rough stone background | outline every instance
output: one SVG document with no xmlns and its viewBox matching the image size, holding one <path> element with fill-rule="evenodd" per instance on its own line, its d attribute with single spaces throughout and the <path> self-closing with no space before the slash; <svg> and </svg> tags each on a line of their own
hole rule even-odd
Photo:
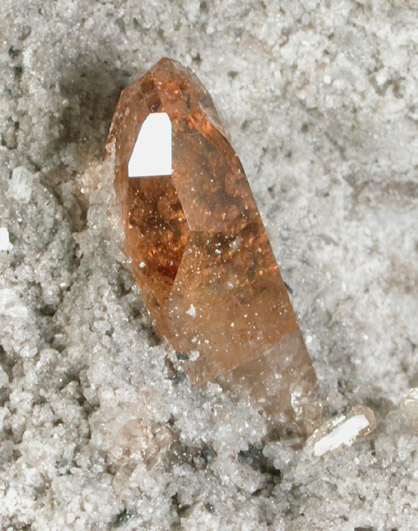
<svg viewBox="0 0 418 531">
<path fill-rule="evenodd" d="M 0 529 L 63 530 L 141 529 L 236 530 L 415 530 L 418 526 L 418 438 L 412 421 L 403 419 L 399 403 L 409 388 L 418 386 L 418 176 L 418 10 L 414 0 L 262 1 L 2 0 L 0 7 L 0 228 Z M 265 425 L 246 402 L 235 404 L 214 385 L 199 391 L 172 374 L 166 360 L 172 353 L 155 338 L 120 245 L 120 233 L 111 206 L 113 195 L 100 162 L 106 135 L 119 92 L 163 56 L 173 57 L 192 67 L 210 91 L 223 114 L 249 178 L 270 234 L 318 375 L 329 416 L 361 402 L 376 410 L 378 429 L 346 451 L 314 458 L 281 442 L 265 442 Z"/>
</svg>

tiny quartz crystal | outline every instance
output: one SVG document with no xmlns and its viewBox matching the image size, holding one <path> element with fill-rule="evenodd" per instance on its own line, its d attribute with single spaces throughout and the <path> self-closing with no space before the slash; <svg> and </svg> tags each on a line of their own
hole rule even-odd
<svg viewBox="0 0 418 531">
<path fill-rule="evenodd" d="M 122 209 L 126 251 L 132 261 L 132 269 L 158 333 L 166 338 L 177 352 L 185 355 L 182 367 L 195 385 L 214 381 L 239 396 L 248 394 L 256 406 L 265 413 L 269 424 L 282 432 L 305 434 L 312 431 L 320 411 L 316 401 L 317 381 L 265 229 L 240 161 L 233 149 L 211 98 L 195 75 L 176 61 L 162 58 L 146 75 L 123 91 L 115 112 L 107 146 L 108 153 L 114 154 L 115 186 Z"/>
</svg>

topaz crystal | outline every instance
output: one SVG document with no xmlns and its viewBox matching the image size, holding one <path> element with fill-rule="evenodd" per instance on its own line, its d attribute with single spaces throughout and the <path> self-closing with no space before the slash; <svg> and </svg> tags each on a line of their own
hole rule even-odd
<svg viewBox="0 0 418 531">
<path fill-rule="evenodd" d="M 199 80 L 189 69 L 170 59 L 162 59 L 143 77 L 123 91 L 116 109 L 109 136 L 107 151 L 114 154 L 115 186 L 122 210 L 126 251 L 132 261 L 132 269 L 158 333 L 166 338 L 177 352 L 189 355 L 183 366 L 192 382 L 201 385 L 213 380 L 234 394 L 247 393 L 255 404 L 266 414 L 268 421 L 282 432 L 303 433 L 312 431 L 319 413 L 316 397 L 317 380 L 265 229 L 240 161 L 234 150 L 210 96 Z"/>
</svg>

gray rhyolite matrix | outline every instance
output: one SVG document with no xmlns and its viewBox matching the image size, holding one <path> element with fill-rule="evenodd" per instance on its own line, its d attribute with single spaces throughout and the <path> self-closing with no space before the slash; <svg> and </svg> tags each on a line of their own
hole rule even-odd
<svg viewBox="0 0 418 531">
<path fill-rule="evenodd" d="M 64 530 L 140 529 L 241 530 L 292 530 L 415 529 L 418 516 L 418 440 L 413 403 L 401 408 L 402 397 L 418 383 L 417 361 L 418 107 L 418 14 L 414 1 L 335 2 L 303 1 L 160 1 L 4 0 L 1 4 L 0 187 L 0 529 Z M 206 85 L 219 106 L 257 198 L 317 372 L 328 417 L 361 403 L 375 410 L 379 428 L 347 450 L 316 457 L 283 442 L 266 442 L 264 421 L 246 402 L 234 403 L 215 385 L 196 390 L 167 363 L 174 354 L 155 337 L 122 249 L 120 228 L 108 171 L 100 162 L 109 124 L 120 90 L 135 80 L 162 56 L 170 56 L 192 67 Z"/>
</svg>

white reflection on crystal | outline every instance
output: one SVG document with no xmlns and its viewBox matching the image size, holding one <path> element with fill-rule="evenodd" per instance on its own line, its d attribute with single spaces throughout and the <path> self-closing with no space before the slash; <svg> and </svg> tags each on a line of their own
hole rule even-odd
<svg viewBox="0 0 418 531">
<path fill-rule="evenodd" d="M 128 177 L 144 177 L 172 175 L 172 125 L 169 117 L 167 113 L 152 113 L 146 118 L 141 127 L 128 165 Z"/>
</svg>

